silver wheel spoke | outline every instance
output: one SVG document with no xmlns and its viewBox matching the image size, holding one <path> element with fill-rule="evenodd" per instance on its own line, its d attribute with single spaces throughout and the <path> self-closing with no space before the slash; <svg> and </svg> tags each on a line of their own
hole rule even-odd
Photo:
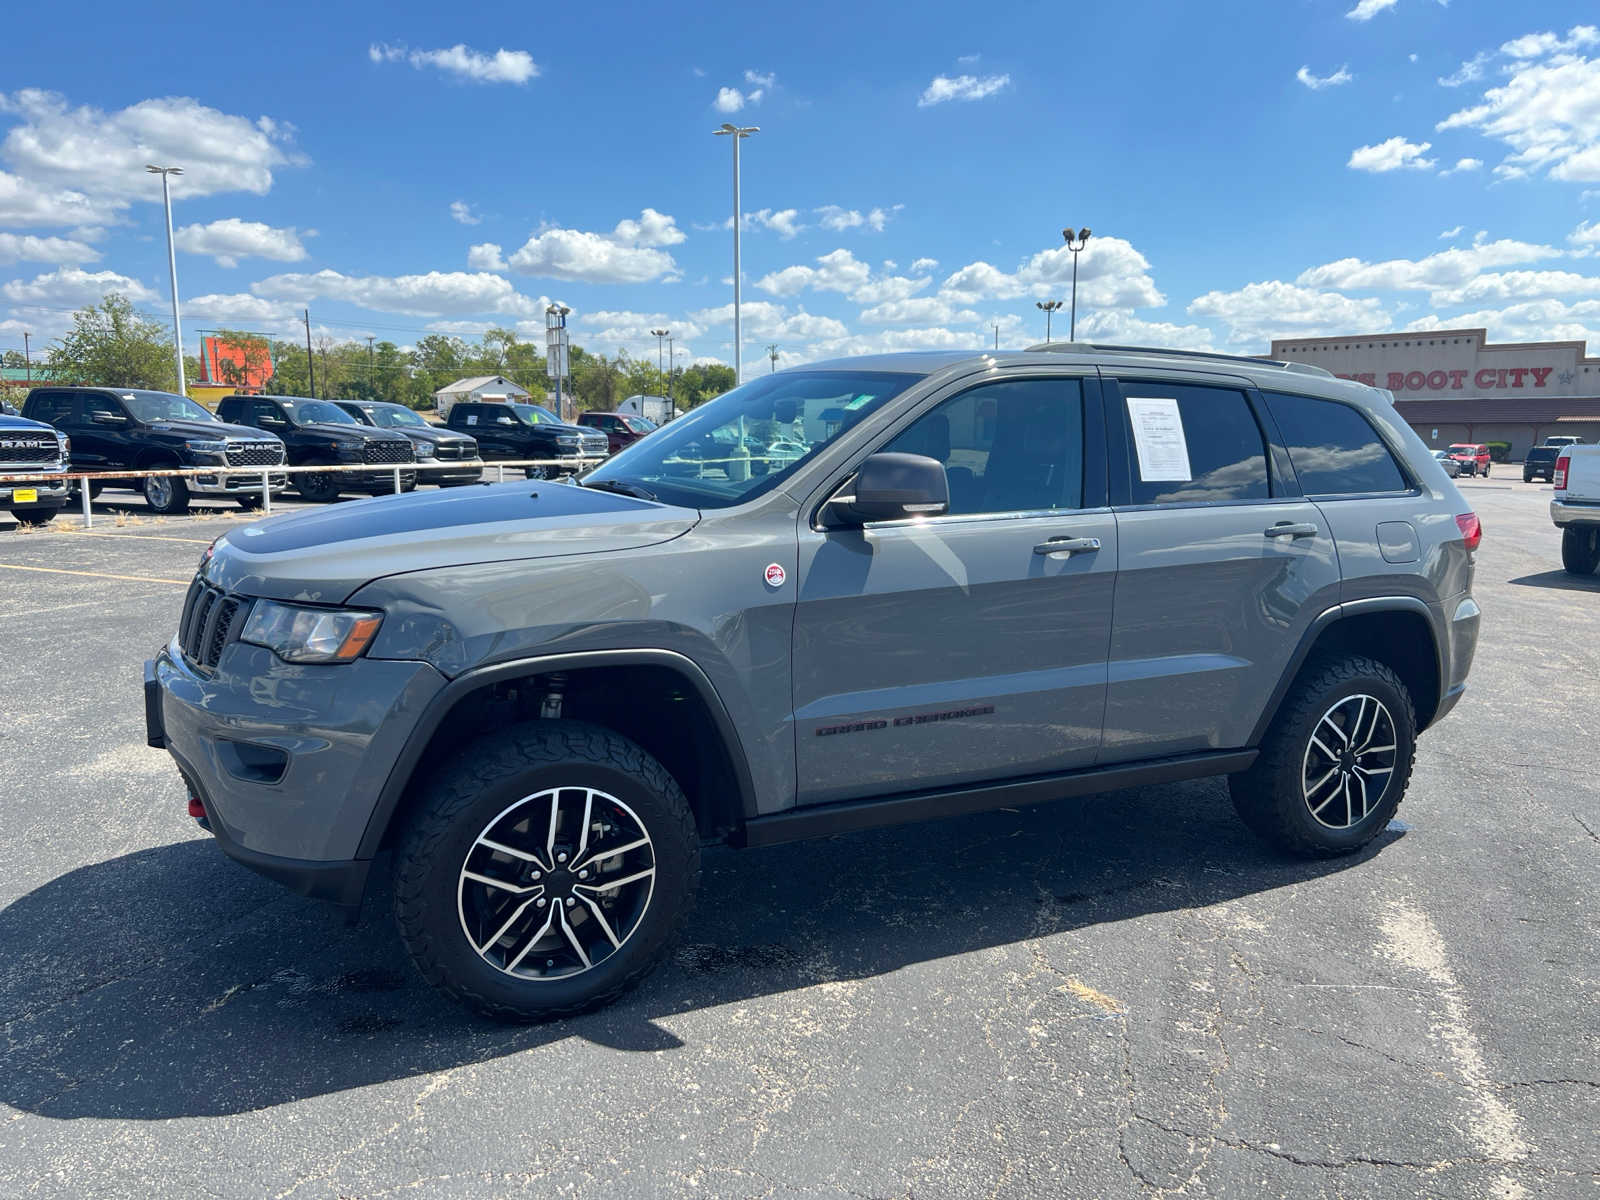
<svg viewBox="0 0 1600 1200">
<path fill-rule="evenodd" d="M 1358 757 L 1365 757 L 1369 755 L 1374 754 L 1394 751 L 1397 747 L 1392 743 L 1388 745 L 1366 748 L 1358 753 Z"/>
<path fill-rule="evenodd" d="M 522 916 L 534 900 L 530 899 L 517 906 L 511 914 L 499 928 L 479 947 L 480 951 L 496 945 L 499 941 Z"/>
<path fill-rule="evenodd" d="M 652 867 L 631 875 L 618 879 L 596 884 L 576 884 L 573 891 L 581 893 L 586 892 L 595 895 L 600 895 L 631 883 L 648 878 L 654 875 L 654 868 Z"/>
<path fill-rule="evenodd" d="M 1342 794 L 1342 788 L 1336 788 L 1321 804 L 1312 809 L 1313 817 L 1317 816 Z"/>
<path fill-rule="evenodd" d="M 1359 789 L 1361 797 L 1361 810 L 1360 819 L 1364 819 L 1370 810 L 1370 804 L 1365 781 L 1360 775 L 1353 772 L 1350 778 L 1352 783 Z"/>
<path fill-rule="evenodd" d="M 1309 799 L 1331 778 L 1338 774 L 1339 768 L 1336 766 L 1330 770 L 1319 780 L 1306 789 L 1306 796 Z"/>
<path fill-rule="evenodd" d="M 579 957 L 585 969 L 589 968 L 592 964 L 589 956 L 566 918 L 564 906 L 556 906 L 555 913 L 567 940 Z"/>
<path fill-rule="evenodd" d="M 578 897 L 587 907 L 614 948 L 619 948 L 621 944 L 610 924 L 606 919 L 601 909 L 591 897 L 579 893 Z"/>
<path fill-rule="evenodd" d="M 579 842 L 573 856 L 575 860 L 581 860 L 586 852 L 589 837 L 594 795 L 593 789 L 586 790 L 583 817 L 580 832 Z"/>
<path fill-rule="evenodd" d="M 505 969 L 509 972 L 514 972 L 517 967 L 533 948 L 549 931 L 559 908 L 552 907 L 544 922 L 530 938 L 516 956 L 507 964 Z"/>
<path fill-rule="evenodd" d="M 604 848 L 597 850 L 588 858 L 577 863 L 574 869 L 586 869 L 601 861 L 619 856 L 633 850 L 650 844 L 649 837 L 643 837 L 614 848 Z"/>
<path fill-rule="evenodd" d="M 493 840 L 487 837 L 479 837 L 477 844 L 492 850 L 523 861 L 533 863 L 545 869 L 546 864 L 536 855 Z"/>
<path fill-rule="evenodd" d="M 1302 761 L 1302 798 L 1315 821 L 1329 829 L 1348 829 L 1365 820 L 1381 803 L 1396 769 L 1398 741 L 1394 719 L 1382 699 L 1366 694 L 1348 695 L 1332 703 L 1310 733 Z M 1336 814 L 1343 807 L 1343 820 Z"/>
<path fill-rule="evenodd" d="M 1330 710 L 1330 713 L 1324 716 L 1320 725 L 1325 725 L 1333 731 L 1339 738 L 1342 744 L 1348 746 L 1350 743 L 1350 736 L 1337 723 L 1332 720 L 1332 712 L 1336 710 Z"/>
<path fill-rule="evenodd" d="M 462 872 L 463 878 L 516 895 L 526 895 L 532 893 L 543 892 L 543 884 L 516 885 L 468 870 Z"/>
<path fill-rule="evenodd" d="M 1314 735 L 1310 739 L 1312 744 L 1319 748 L 1328 759 L 1337 761 L 1338 755 L 1330 749 Z"/>
<path fill-rule="evenodd" d="M 1357 765 L 1352 769 L 1363 776 L 1368 777 L 1393 774 L 1393 767 L 1384 767 L 1370 768 Z"/>
</svg>

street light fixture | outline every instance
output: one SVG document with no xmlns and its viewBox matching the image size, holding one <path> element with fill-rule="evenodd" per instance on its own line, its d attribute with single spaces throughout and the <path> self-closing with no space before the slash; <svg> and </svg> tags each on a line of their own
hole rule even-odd
<svg viewBox="0 0 1600 1200">
<path fill-rule="evenodd" d="M 1070 325 L 1069 340 L 1075 341 L 1075 327 L 1076 293 L 1078 265 L 1078 256 L 1086 246 L 1092 232 L 1087 226 L 1076 232 L 1069 227 L 1063 230 L 1063 236 L 1067 246 L 1073 255 L 1072 299 L 1070 314 Z"/>
<path fill-rule="evenodd" d="M 740 191 L 740 140 L 760 131 L 759 127 L 740 127 L 725 122 L 721 127 L 713 131 L 715 136 L 731 136 L 733 149 L 733 224 L 734 246 L 733 269 L 734 305 L 733 313 L 736 386 L 742 382 L 741 272 L 740 236 L 742 221 Z"/>
<path fill-rule="evenodd" d="M 672 403 L 671 398 L 670 383 L 666 381 L 664 370 L 664 343 L 666 338 L 670 336 L 670 331 L 665 329 L 654 329 L 649 332 L 658 339 L 658 375 L 663 379 L 663 388 L 666 394 L 669 410 Z"/>
<path fill-rule="evenodd" d="M 1051 322 L 1054 312 L 1065 306 L 1063 301 L 1057 299 L 1048 301 L 1036 301 L 1036 307 L 1045 313 L 1047 322 L 1046 344 L 1051 341 Z"/>
<path fill-rule="evenodd" d="M 184 174 L 181 167 L 165 167 L 147 164 L 147 172 L 160 175 L 162 179 L 172 298 L 174 333 L 174 346 L 177 377 L 177 392 L 186 396 L 186 385 L 182 346 L 178 291 L 169 184 L 169 176 Z"/>
<path fill-rule="evenodd" d="M 556 384 L 556 413 L 563 420 L 567 419 L 563 397 L 562 376 L 565 371 L 568 387 L 566 391 L 570 392 L 570 363 L 567 351 L 566 318 L 572 310 L 567 306 L 553 303 L 546 308 L 547 324 L 547 374 L 554 377 Z"/>
</svg>

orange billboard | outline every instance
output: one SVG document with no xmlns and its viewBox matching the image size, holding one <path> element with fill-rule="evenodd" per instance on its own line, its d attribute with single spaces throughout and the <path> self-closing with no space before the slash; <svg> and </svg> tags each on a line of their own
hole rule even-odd
<svg viewBox="0 0 1600 1200">
<path fill-rule="evenodd" d="M 221 384 L 248 391 L 262 391 L 273 374 L 270 345 L 263 339 L 231 339 L 213 336 L 201 338 L 201 355 L 202 381 Z"/>
</svg>

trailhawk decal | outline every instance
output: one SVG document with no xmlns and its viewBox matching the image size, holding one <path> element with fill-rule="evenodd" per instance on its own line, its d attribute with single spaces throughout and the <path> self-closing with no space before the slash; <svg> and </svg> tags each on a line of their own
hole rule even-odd
<svg viewBox="0 0 1600 1200">
<path fill-rule="evenodd" d="M 816 736 L 824 736 L 872 731 L 893 727 L 898 728 L 967 718 L 995 713 L 994 705 L 985 705 L 896 717 L 891 720 L 879 719 L 820 727 L 814 731 Z"/>
</svg>

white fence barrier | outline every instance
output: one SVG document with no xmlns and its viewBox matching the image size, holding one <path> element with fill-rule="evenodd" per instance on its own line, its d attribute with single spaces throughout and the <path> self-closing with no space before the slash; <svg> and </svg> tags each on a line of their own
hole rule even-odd
<svg viewBox="0 0 1600 1200">
<path fill-rule="evenodd" d="M 273 466 L 172 468 L 135 471 L 0 473 L 0 485 L 39 482 L 55 483 L 77 481 L 85 527 L 92 527 L 90 484 L 96 481 L 117 481 L 119 485 L 146 478 L 208 476 L 260 476 L 263 516 L 272 512 L 271 477 L 310 473 L 375 473 L 387 469 L 392 469 L 394 494 L 399 494 L 403 491 L 402 473 L 416 471 L 416 482 L 426 482 L 426 472 L 459 469 L 473 465 L 468 461 L 388 464 L 314 464 L 302 466 L 277 465 Z M 505 468 L 539 468 L 552 467 L 572 472 L 575 460 L 571 458 L 545 459 L 479 461 L 483 469 L 496 468 L 496 482 L 505 482 Z M 597 465 L 607 456 L 582 456 L 576 460 L 579 470 Z M 255 495 L 252 490 L 241 494 Z"/>
</svg>

